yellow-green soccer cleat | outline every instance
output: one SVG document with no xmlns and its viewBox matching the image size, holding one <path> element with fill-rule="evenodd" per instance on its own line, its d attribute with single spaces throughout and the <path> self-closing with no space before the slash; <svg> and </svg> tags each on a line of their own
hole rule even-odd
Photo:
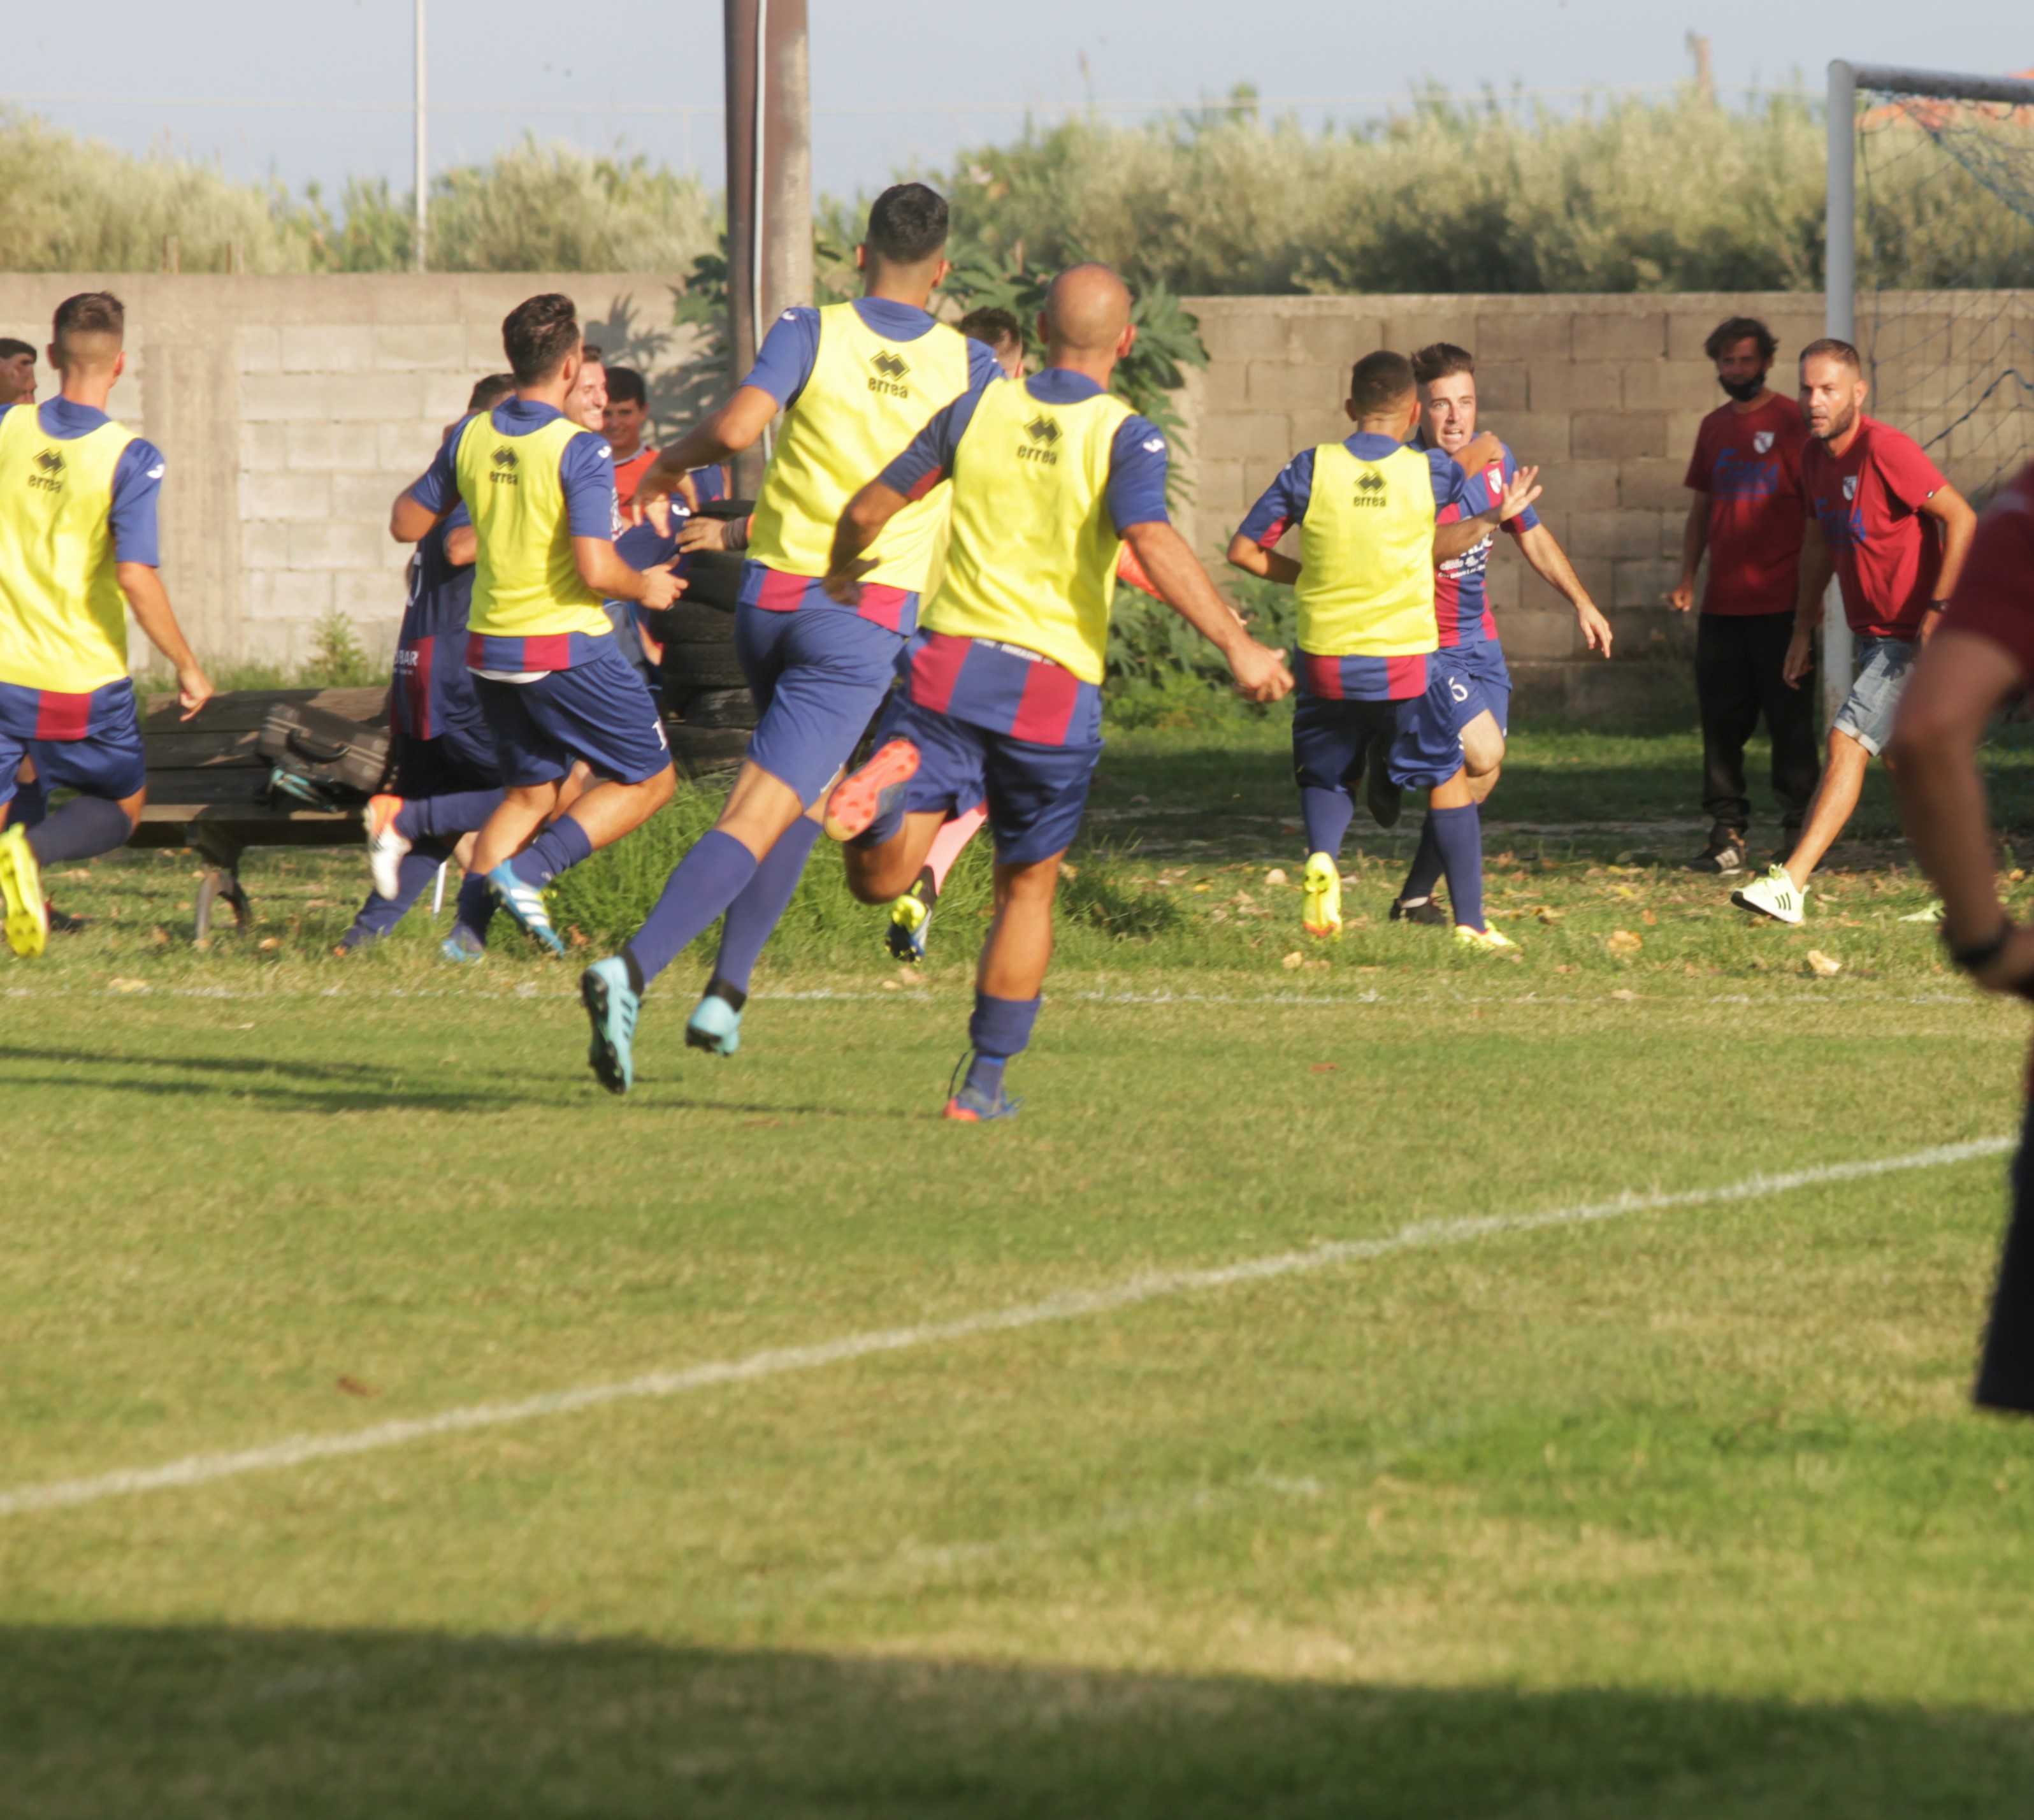
<svg viewBox="0 0 2034 1820">
<path fill-rule="evenodd" d="M 1519 952 L 1518 946 L 1489 925 L 1480 929 L 1457 924 L 1454 930 L 1454 938 L 1457 945 L 1484 952 L 1516 954 Z"/>
<path fill-rule="evenodd" d="M 17 956 L 32 958 L 44 953 L 48 932 L 48 914 L 37 863 L 28 842 L 26 830 L 17 824 L 0 831 L 0 905 L 4 905 L 4 933 L 8 944 Z"/>
<path fill-rule="evenodd" d="M 1342 934 L 1341 881 L 1337 859 L 1325 852 L 1316 852 L 1308 857 L 1304 872 L 1303 927 L 1308 935 L 1321 938 L 1337 938 Z"/>
</svg>

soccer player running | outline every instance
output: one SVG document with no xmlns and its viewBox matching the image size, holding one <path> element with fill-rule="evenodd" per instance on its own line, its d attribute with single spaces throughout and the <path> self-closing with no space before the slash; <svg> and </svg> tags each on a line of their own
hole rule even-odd
<svg viewBox="0 0 2034 1820">
<path fill-rule="evenodd" d="M 1892 730 L 1893 779 L 1908 840 L 1942 901 L 1942 937 L 1952 961 L 1985 990 L 2034 999 L 2034 929 L 2015 924 L 2002 904 L 1997 884 L 1997 849 L 1976 752 L 1993 715 L 2034 685 L 2034 467 L 2027 468 L 1987 506 L 1938 633 L 1914 664 Z M 1980 1406 L 2034 1413 L 2034 1108 L 2031 1108 L 2012 1173 L 2012 1208 L 1974 1393 Z"/>
<path fill-rule="evenodd" d="M 1704 851 L 1687 863 L 1690 871 L 1729 875 L 1744 867 L 1751 806 L 1746 791 L 1743 747 L 1763 715 L 1771 743 L 1771 782 L 1783 814 L 1783 854 L 1794 847 L 1818 778 L 1813 690 L 1788 683 L 1783 669 L 1792 633 L 1803 532 L 1800 467 L 1808 433 L 1798 405 L 1766 385 L 1777 342 L 1762 321 L 1741 315 L 1722 321 L 1704 344 L 1728 400 L 1702 421 L 1684 482 L 1694 493 L 1684 529 L 1682 573 L 1667 602 L 1683 614 L 1694 607 L 1696 573 L 1706 551 L 1709 569 L 1698 622 L 1695 677 L 1703 741 L 1703 807 L 1712 824 Z"/>
<path fill-rule="evenodd" d="M 1523 512 L 1539 495 L 1537 468 L 1520 469 L 1493 503 L 1447 452 L 1407 444 L 1421 408 L 1413 365 L 1403 355 L 1379 350 L 1355 363 L 1345 410 L 1356 430 L 1346 440 L 1296 453 L 1246 516 L 1229 546 L 1228 561 L 1246 572 L 1294 586 L 1299 613 L 1293 752 L 1309 853 L 1304 874 L 1303 925 L 1310 935 L 1337 936 L 1342 929 L 1338 855 L 1367 763 L 1388 762 L 1394 785 L 1430 790 L 1430 826 L 1448 883 L 1456 940 L 1483 950 L 1514 946 L 1484 921 L 1480 816 L 1447 704 L 1419 706 L 1432 689 L 1447 690 L 1437 652 L 1435 564 L 1466 554 L 1499 523 Z M 1296 523 L 1301 528 L 1297 561 L 1272 548 Z M 1474 503 L 1477 513 L 1439 525 L 1439 513 Z"/>
<path fill-rule="evenodd" d="M 463 501 L 419 542 L 410 568 L 408 593 L 398 638 L 388 707 L 396 751 L 392 789 L 372 798 L 363 813 L 373 889 L 338 946 L 342 955 L 388 933 L 409 909 L 463 836 L 480 829 L 502 801 L 499 759 L 465 655 L 478 537 Z M 502 373 L 478 381 L 469 396 L 467 415 L 488 411 L 516 392 L 514 375 Z M 447 426 L 441 441 L 450 441 L 467 420 Z"/>
<path fill-rule="evenodd" d="M 1001 377 L 990 351 L 934 320 L 925 307 L 947 271 L 948 205 L 924 184 L 892 186 L 876 199 L 857 257 L 868 289 L 855 302 L 786 310 L 766 336 L 752 371 L 719 411 L 665 451 L 638 485 L 636 513 L 677 489 L 693 504 L 689 470 L 719 464 L 756 441 L 781 407 L 785 417 L 753 518 L 736 616 L 735 647 L 760 713 L 745 759 L 715 825 L 686 853 L 643 926 L 620 953 L 587 970 L 581 986 L 594 1033 L 589 1063 L 610 1090 L 625 1094 L 632 1082 L 632 1038 L 643 993 L 688 944 L 726 913 L 709 985 L 686 1026 L 687 1044 L 722 1056 L 734 1054 L 752 969 L 790 899 L 818 835 L 822 801 L 888 691 L 904 640 L 913 629 L 947 506 L 944 497 L 908 502 L 873 550 L 873 571 L 852 607 L 835 603 L 822 588 L 835 524 L 853 490 L 911 439 L 936 410 Z"/>
<path fill-rule="evenodd" d="M 1004 1068 L 1030 1043 L 1052 947 L 1053 897 L 1064 854 L 1077 831 L 1101 741 L 1100 693 L 1120 544 L 1132 546 L 1161 598 L 1222 651 L 1244 697 L 1269 703 L 1289 692 L 1293 681 L 1281 658 L 1251 639 L 1167 516 L 1164 437 L 1108 388 L 1113 368 L 1135 344 L 1128 289 L 1107 267 L 1083 264 L 1054 280 L 1041 321 L 1046 364 L 1030 379 L 966 395 L 936 415 L 908 447 L 847 503 L 834 538 L 826 587 L 845 602 L 864 593 L 885 529 L 929 489 L 951 478 L 953 516 L 947 565 L 879 728 L 877 752 L 830 796 L 826 831 L 845 842 L 849 887 L 864 902 L 885 902 L 918 874 L 940 826 L 954 811 L 986 798 L 995 848 L 995 916 L 980 960 L 966 1073 L 944 1109 L 946 1118 L 972 1123 L 1011 1116 L 1019 1105 L 1004 1089 Z"/>
<path fill-rule="evenodd" d="M 158 572 L 157 505 L 165 462 L 159 450 L 108 418 L 104 407 L 124 370 L 124 306 L 111 292 L 89 292 L 68 298 L 55 311 L 49 359 L 58 378 L 58 395 L 40 404 L 0 407 L 0 903 L 7 943 L 18 956 L 43 953 L 50 925 L 39 869 L 111 852 L 129 839 L 145 801 L 145 764 L 126 642 L 127 612 L 175 669 L 183 719 L 192 719 L 214 692 L 184 638 Z M 10 817 L 24 760 L 32 759 L 42 787 L 72 789 L 77 794 L 31 830 Z"/>
<path fill-rule="evenodd" d="M 580 383 L 581 335 L 571 298 L 551 293 L 526 299 L 503 322 L 505 349 L 516 381 L 515 395 L 463 420 L 424 475 L 396 500 L 391 533 L 399 542 L 420 542 L 463 501 L 472 519 L 475 554 L 465 655 L 498 756 L 505 797 L 480 829 L 454 929 L 443 946 L 448 959 L 479 959 L 494 902 L 554 955 L 564 951 L 543 904 L 542 887 L 560 872 L 627 834 L 670 798 L 675 782 L 660 719 L 646 689 L 618 651 L 602 601 L 616 598 L 667 606 L 684 586 L 666 568 L 638 572 L 614 552 L 612 467 L 606 444 L 566 415 Z M 598 780 L 550 823 L 574 763 L 584 762 Z"/>
<path fill-rule="evenodd" d="M 1495 533 L 1488 532 L 1467 550 L 1437 564 L 1435 587 L 1439 682 L 1422 699 L 1417 712 L 1435 723 L 1420 737 L 1437 750 L 1458 745 L 1471 797 L 1479 809 L 1496 786 L 1507 747 L 1511 683 L 1486 587 Z M 1417 446 L 1443 451 L 1469 471 L 1464 497 L 1442 508 L 1438 522 L 1449 524 L 1490 512 L 1519 470 L 1511 450 L 1491 434 L 1479 439 L 1473 355 L 1456 344 L 1436 342 L 1411 356 L 1422 411 Z M 1503 522 L 1529 565 L 1574 607 L 1586 648 L 1610 657 L 1613 633 L 1551 531 L 1529 507 Z M 1390 908 L 1390 920 L 1444 925 L 1451 919 L 1432 899 L 1443 869 L 1438 827 L 1430 817 L 1424 827 L 1405 882 Z M 1380 787 L 1390 779 L 1386 750 L 1372 755 L 1370 782 L 1373 812 L 1383 804 L 1387 823 L 1396 819 L 1394 796 Z"/>
<path fill-rule="evenodd" d="M 1814 637 L 1832 573 L 1839 581 L 1845 616 L 1856 637 L 1854 683 L 1828 734 L 1826 764 L 1801 831 L 1786 859 L 1731 897 L 1738 907 L 1793 925 L 1803 921 L 1809 878 L 1854 813 L 1870 759 L 1884 753 L 1912 663 L 1957 584 L 1975 529 L 1972 510 L 1911 437 L 1863 414 L 1868 389 L 1857 350 L 1848 342 L 1828 338 L 1810 343 L 1799 356 L 1800 407 L 1810 435 L 1800 463 L 1807 516 L 1794 627 L 1783 662 L 1784 680 L 1796 689 L 1813 671 Z"/>
</svg>

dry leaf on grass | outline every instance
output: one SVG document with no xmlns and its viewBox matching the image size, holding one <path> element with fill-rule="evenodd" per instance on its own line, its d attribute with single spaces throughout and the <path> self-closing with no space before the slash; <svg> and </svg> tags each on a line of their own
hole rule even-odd
<svg viewBox="0 0 2034 1820">
<path fill-rule="evenodd" d="M 1639 995 L 1631 989 L 1616 989 L 1608 995 L 1612 1000 L 1627 1002 L 1636 1001 Z"/>
<path fill-rule="evenodd" d="M 1613 931 L 1607 939 L 1605 945 L 1610 953 L 1620 958 L 1627 958 L 1641 951 L 1643 945 L 1642 938 L 1634 932 L 1622 929 Z"/>
<path fill-rule="evenodd" d="M 151 989 L 148 983 L 141 980 L 129 978 L 113 978 L 107 983 L 109 990 L 120 994 L 145 993 Z"/>
<path fill-rule="evenodd" d="M 1267 886 L 1284 886 L 1289 883 L 1289 876 L 1283 868 L 1273 868 L 1265 874 L 1263 883 Z"/>
<path fill-rule="evenodd" d="M 1286 970 L 1297 970 L 1301 966 L 1304 956 L 1298 951 L 1291 951 L 1282 958 L 1281 966 Z"/>
<path fill-rule="evenodd" d="M 1811 950 L 1806 955 L 1806 964 L 1810 972 L 1817 978 L 1829 978 L 1841 972 L 1842 963 L 1819 950 Z"/>
</svg>

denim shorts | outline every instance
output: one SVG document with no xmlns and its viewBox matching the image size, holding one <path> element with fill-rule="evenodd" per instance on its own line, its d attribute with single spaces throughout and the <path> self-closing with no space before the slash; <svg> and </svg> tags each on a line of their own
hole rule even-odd
<svg viewBox="0 0 2034 1820">
<path fill-rule="evenodd" d="M 1914 641 L 1860 635 L 1856 644 L 1853 685 L 1835 720 L 1834 729 L 1853 737 L 1874 757 L 1881 755 L 1890 741 L 1898 704 L 1919 646 Z"/>
</svg>

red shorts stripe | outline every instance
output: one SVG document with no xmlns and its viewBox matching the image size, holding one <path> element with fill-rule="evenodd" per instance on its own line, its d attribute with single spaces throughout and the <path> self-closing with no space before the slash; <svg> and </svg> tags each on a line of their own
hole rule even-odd
<svg viewBox="0 0 2034 1820">
<path fill-rule="evenodd" d="M 947 711 L 973 641 L 966 636 L 931 634 L 913 655 L 910 681 L 910 700 L 920 707 L 937 712 Z"/>
<path fill-rule="evenodd" d="M 1302 653 L 1308 692 L 1322 700 L 1345 700 L 1340 658 Z"/>
<path fill-rule="evenodd" d="M 1424 694 L 1428 684 L 1428 655 L 1423 654 L 1386 658 L 1387 700 L 1402 700 Z"/>
<path fill-rule="evenodd" d="M 910 591 L 886 584 L 863 583 L 858 615 L 891 631 L 900 630 L 904 607 L 912 597 Z"/>
<path fill-rule="evenodd" d="M 84 739 L 89 730 L 91 693 L 76 694 L 45 690 L 39 692 L 34 737 L 57 742 Z"/>
<path fill-rule="evenodd" d="M 764 567 L 763 576 L 754 603 L 760 610 L 782 612 L 796 610 L 802 603 L 809 590 L 815 585 L 813 579 Z"/>
<path fill-rule="evenodd" d="M 1070 672 L 1048 662 L 1032 666 L 1010 729 L 1012 737 L 1035 744 L 1063 745 L 1079 699 L 1079 681 Z"/>
</svg>

